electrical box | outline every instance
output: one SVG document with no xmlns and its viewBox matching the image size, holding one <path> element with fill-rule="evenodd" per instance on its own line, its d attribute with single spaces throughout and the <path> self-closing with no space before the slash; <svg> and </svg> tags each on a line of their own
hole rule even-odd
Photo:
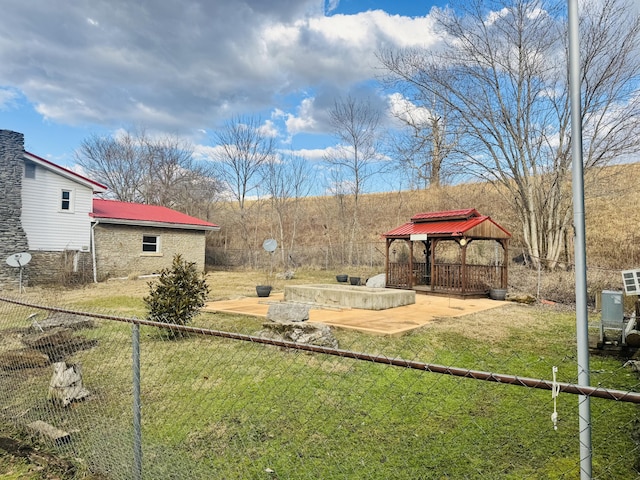
<svg viewBox="0 0 640 480">
<path fill-rule="evenodd" d="M 621 329 L 624 327 L 623 292 L 621 291 L 604 290 L 601 294 L 601 318 L 603 328 Z"/>
</svg>

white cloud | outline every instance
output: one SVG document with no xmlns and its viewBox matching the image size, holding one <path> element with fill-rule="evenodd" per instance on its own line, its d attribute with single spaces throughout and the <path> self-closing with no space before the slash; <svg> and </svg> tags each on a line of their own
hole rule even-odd
<svg viewBox="0 0 640 480">
<path fill-rule="evenodd" d="M 267 120 L 257 129 L 259 134 L 265 137 L 273 137 L 273 138 L 277 137 L 279 133 L 277 128 L 272 120 Z"/>
<path fill-rule="evenodd" d="M 325 0 L 325 9 L 328 14 L 336 9 L 337 9 L 340 2 L 340 0 Z"/>
<path fill-rule="evenodd" d="M 89 123 L 97 125 L 138 124 L 174 132 L 210 128 L 234 114 L 270 110 L 278 100 L 312 88 L 317 100 L 323 91 L 340 91 L 373 78 L 377 61 L 374 54 L 383 46 L 431 45 L 435 41 L 429 17 L 411 18 L 388 14 L 379 10 L 350 15 L 324 16 L 323 11 L 332 11 L 339 2 L 312 0 L 240 0 L 236 2 L 157 1 L 61 2 L 34 0 L 28 2 L 15 2 L 0 15 L 0 32 L 20 32 L 20 43 L 7 33 L 0 33 L 0 85 L 10 86 L 25 96 L 42 115 L 57 122 L 75 125 Z M 306 114 L 305 105 L 289 119 L 290 132 L 312 131 L 325 125 L 317 115 Z M 0 105 L 8 105 L 8 95 L 5 90 Z"/>
<path fill-rule="evenodd" d="M 492 25 L 499 21 L 500 20 L 508 16 L 510 11 L 507 7 L 505 7 L 498 11 L 490 11 L 487 16 L 486 21 L 488 25 Z"/>
<path fill-rule="evenodd" d="M 209 146 L 200 144 L 194 145 L 193 154 L 193 158 L 197 160 L 210 160 L 212 161 L 219 157 L 222 154 L 224 154 L 224 149 L 220 146 Z"/>
<path fill-rule="evenodd" d="M 7 110 L 15 106 L 19 97 L 19 93 L 14 89 L 10 89 L 0 88 L 0 110 Z"/>
<path fill-rule="evenodd" d="M 330 146 L 325 148 L 311 149 L 302 149 L 292 150 L 291 153 L 295 156 L 301 157 L 311 161 L 319 161 L 323 160 L 328 157 L 338 155 L 342 150 L 338 147 Z"/>
<path fill-rule="evenodd" d="M 285 123 L 287 131 L 291 136 L 301 132 L 313 132 L 317 130 L 317 122 L 314 116 L 314 98 L 304 98 L 298 108 L 298 115 L 290 114 L 286 114 L 286 118 Z"/>
<path fill-rule="evenodd" d="M 401 126 L 407 123 L 415 125 L 424 125 L 428 123 L 432 116 L 430 111 L 424 107 L 420 107 L 414 104 L 400 93 L 394 93 L 388 96 L 389 102 L 389 109 L 392 117 L 398 119 L 402 120 Z"/>
</svg>

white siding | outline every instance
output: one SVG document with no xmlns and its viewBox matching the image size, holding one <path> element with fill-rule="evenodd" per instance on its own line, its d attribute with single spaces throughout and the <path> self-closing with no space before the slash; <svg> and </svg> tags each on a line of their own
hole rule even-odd
<svg viewBox="0 0 640 480">
<path fill-rule="evenodd" d="M 91 221 L 89 214 L 92 210 L 92 189 L 80 183 L 75 182 L 37 164 L 35 179 L 23 177 L 22 194 L 22 213 L 21 217 L 22 225 L 26 233 L 30 250 L 62 251 L 67 250 L 80 250 L 89 248 Z M 73 202 L 71 211 L 61 211 L 61 193 L 63 189 L 73 191 Z"/>
</svg>

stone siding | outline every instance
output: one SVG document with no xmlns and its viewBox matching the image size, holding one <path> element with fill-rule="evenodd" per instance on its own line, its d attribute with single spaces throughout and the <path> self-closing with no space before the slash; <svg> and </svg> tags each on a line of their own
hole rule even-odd
<svg viewBox="0 0 640 480">
<path fill-rule="evenodd" d="M 28 251 L 28 243 L 26 235 L 21 223 L 22 201 L 21 197 L 23 170 L 24 137 L 21 133 L 5 130 L 0 130 L 0 189 L 3 193 L 3 197 L 0 203 L 0 288 L 19 288 L 20 269 L 8 266 L 5 260 L 9 255 Z M 28 283 L 30 270 L 29 266 L 23 269 L 23 285 Z"/>
<path fill-rule="evenodd" d="M 164 268 L 171 267 L 174 254 L 180 254 L 184 260 L 195 263 L 199 270 L 204 271 L 205 267 L 205 232 L 201 231 L 105 224 L 99 224 L 94 228 L 97 272 L 99 281 L 115 277 L 124 277 L 134 274 L 140 275 L 157 273 Z M 158 236 L 160 240 L 160 253 L 142 253 L 142 236 Z"/>
<path fill-rule="evenodd" d="M 93 266 L 91 253 L 72 250 L 68 250 L 60 252 L 36 251 L 31 251 L 32 260 L 28 267 L 30 272 L 30 282 L 32 285 L 39 284 L 55 284 L 68 285 L 88 283 L 93 282 Z"/>
</svg>

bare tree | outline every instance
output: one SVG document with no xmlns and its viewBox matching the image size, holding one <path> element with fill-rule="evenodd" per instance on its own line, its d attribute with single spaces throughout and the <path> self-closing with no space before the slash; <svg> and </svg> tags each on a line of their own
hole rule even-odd
<svg viewBox="0 0 640 480">
<path fill-rule="evenodd" d="M 276 218 L 279 243 L 282 264 L 286 265 L 295 247 L 296 237 L 301 208 L 301 200 L 309 194 L 312 185 L 309 165 L 304 158 L 292 156 L 286 160 L 274 156 L 267 162 L 264 177 L 263 188 L 269 197 L 272 208 Z"/>
<path fill-rule="evenodd" d="M 345 99 L 336 100 L 330 114 L 330 120 L 334 136 L 339 140 L 338 146 L 324 157 L 330 168 L 330 175 L 332 182 L 331 190 L 333 190 L 341 208 L 344 207 L 345 194 L 349 195 L 353 201 L 350 216 L 343 217 L 348 223 L 348 245 L 347 262 L 351 264 L 354 259 L 354 248 L 359 229 L 359 202 L 361 194 L 365 192 L 369 182 L 376 174 L 381 173 L 385 166 L 378 147 L 381 125 L 381 113 L 368 101 L 359 101 L 349 96 Z"/>
<path fill-rule="evenodd" d="M 422 50 L 386 51 L 378 55 L 384 67 L 396 80 L 412 87 L 416 98 L 436 98 L 450 109 L 452 122 L 465 134 L 460 149 L 466 159 L 466 172 L 493 183 L 519 213 L 524 242 L 534 264 L 553 268 L 558 264 L 572 216 L 570 187 L 571 151 L 566 16 L 562 9 L 564 2 L 540 0 L 455 1 L 454 9 L 436 11 L 437 21 L 445 42 L 443 50 L 433 53 Z M 608 162 L 637 152 L 640 147 L 640 97 L 638 90 L 640 59 L 637 54 L 640 26 L 638 18 L 625 0 L 596 0 L 582 3 L 580 27 L 585 174 L 587 178 Z"/>
<path fill-rule="evenodd" d="M 403 126 L 402 130 L 390 138 L 390 154 L 407 174 L 413 188 L 424 188 L 433 187 L 437 188 L 457 172 L 455 163 L 460 134 L 449 122 L 449 111 L 446 105 L 434 98 L 421 103 L 420 108 L 402 97 L 395 100 L 392 110 L 392 114 Z"/>
<path fill-rule="evenodd" d="M 146 164 L 147 180 L 144 185 L 143 196 L 145 203 L 167 206 L 184 210 L 189 205 L 211 199 L 220 191 L 220 186 L 209 163 L 195 161 L 193 157 L 193 147 L 187 142 L 174 135 L 165 135 L 152 138 L 146 137 L 143 148 L 146 152 Z"/>
<path fill-rule="evenodd" d="M 134 133 L 127 132 L 118 138 L 110 136 L 102 137 L 95 134 L 83 140 L 75 155 L 78 163 L 90 177 L 108 186 L 111 194 L 117 200 L 129 202 L 142 202 L 142 196 L 141 192 L 145 181 L 146 170 L 145 166 L 146 162 L 143 158 L 145 153 Z"/>
<path fill-rule="evenodd" d="M 187 207 L 210 200 L 220 189 L 208 165 L 194 162 L 192 145 L 173 135 L 151 137 L 142 129 L 135 131 L 127 131 L 117 136 L 102 137 L 94 135 L 84 140 L 76 154 L 76 159 L 92 178 L 104 183 L 109 187 L 111 196 L 120 201 L 135 202 L 166 206 L 184 211 Z"/>
<path fill-rule="evenodd" d="M 225 191 L 232 197 L 238 208 L 237 212 L 236 227 L 240 229 L 244 246 L 249 251 L 257 246 L 251 243 L 251 229 L 247 217 L 249 208 L 248 199 L 253 192 L 257 196 L 264 167 L 274 154 L 275 146 L 274 138 L 266 133 L 262 127 L 260 117 L 235 117 L 225 124 L 223 128 L 215 133 L 216 151 L 214 158 L 216 171 L 219 179 L 223 182 Z"/>
</svg>

